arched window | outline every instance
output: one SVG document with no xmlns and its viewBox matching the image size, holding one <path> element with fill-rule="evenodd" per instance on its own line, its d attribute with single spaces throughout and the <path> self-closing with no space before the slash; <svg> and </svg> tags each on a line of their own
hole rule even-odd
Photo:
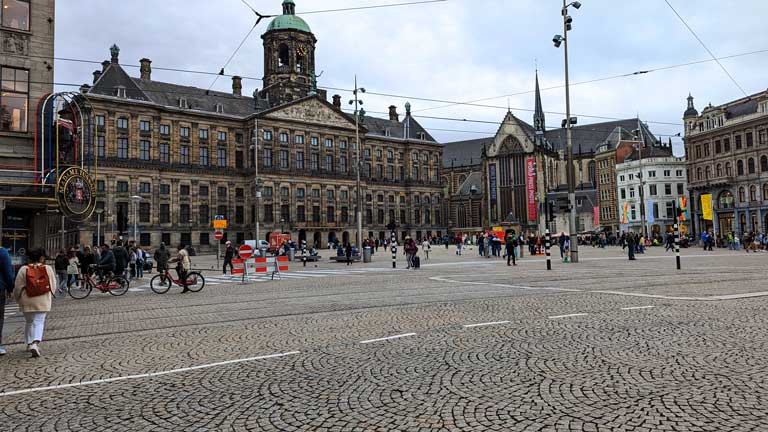
<svg viewBox="0 0 768 432">
<path fill-rule="evenodd" d="M 768 172 L 768 156 L 765 156 L 765 155 L 761 157 L 761 163 L 760 161 L 761 167 L 761 172 Z"/>
<path fill-rule="evenodd" d="M 742 203 L 746 202 L 746 192 L 744 187 L 740 187 L 738 191 L 739 202 Z"/>
<path fill-rule="evenodd" d="M 763 185 L 762 192 L 762 197 L 763 201 L 767 201 L 768 199 L 768 183 L 766 183 Z"/>
<path fill-rule="evenodd" d="M 728 190 L 724 190 L 726 191 L 721 192 L 718 198 L 719 208 L 724 209 L 733 208 L 733 203 L 734 199 L 733 194 Z"/>
<path fill-rule="evenodd" d="M 721 177 L 723 175 L 722 164 L 717 164 L 716 167 L 716 175 L 717 177 Z"/>
<path fill-rule="evenodd" d="M 749 191 L 749 197 L 751 202 L 753 202 L 757 201 L 757 188 L 755 185 L 751 185 Z"/>
<path fill-rule="evenodd" d="M 737 163 L 737 175 L 740 176 L 744 175 L 744 164 L 742 160 L 739 160 Z"/>
<path fill-rule="evenodd" d="M 702 169 L 699 167 L 696 172 L 696 178 L 697 180 L 701 180 L 702 178 Z"/>
<path fill-rule="evenodd" d="M 748 161 L 748 173 L 751 174 L 755 174 L 756 168 L 755 163 L 755 159 L 753 158 L 749 158 Z"/>
<path fill-rule="evenodd" d="M 281 44 L 278 51 L 279 55 L 278 60 L 279 61 L 278 65 L 279 67 L 288 66 L 290 61 L 289 49 L 287 45 L 285 44 Z"/>
<path fill-rule="evenodd" d="M 708 180 L 711 178 L 711 166 L 706 166 L 705 171 L 705 179 Z"/>
<path fill-rule="evenodd" d="M 590 161 L 588 165 L 588 174 L 590 183 L 594 186 L 596 186 L 596 180 L 595 175 L 596 177 L 595 161 Z"/>
<path fill-rule="evenodd" d="M 732 166 L 730 162 L 726 162 L 725 166 L 725 170 L 726 176 L 732 176 Z"/>
</svg>

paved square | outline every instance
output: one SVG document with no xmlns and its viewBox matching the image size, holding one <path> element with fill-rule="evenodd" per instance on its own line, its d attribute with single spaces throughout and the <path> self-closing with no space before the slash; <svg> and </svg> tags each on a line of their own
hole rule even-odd
<svg viewBox="0 0 768 432">
<path fill-rule="evenodd" d="M 109 430 L 142 431 L 174 430 L 333 431 L 763 431 L 768 430 L 768 327 L 765 271 L 768 255 L 683 249 L 683 270 L 676 271 L 673 257 L 656 248 L 632 263 L 617 249 L 584 249 L 580 265 L 555 263 L 548 273 L 542 257 L 525 257 L 517 267 L 508 267 L 499 258 L 483 259 L 470 249 L 462 256 L 435 247 L 421 270 L 392 269 L 388 253 L 378 253 L 373 264 L 292 266 L 283 281 L 255 280 L 243 285 L 213 271 L 206 272 L 209 283 L 201 293 L 181 296 L 176 288 L 166 295 L 154 295 L 145 283 L 135 282 L 123 298 L 93 293 L 87 300 L 57 299 L 48 323 L 42 358 L 32 359 L 23 352 L 21 318 L 13 307 L 7 311 L 6 333 L 10 354 L 0 360 L 0 405 L 6 430 Z M 197 258 L 196 266 L 208 267 L 206 258 Z"/>
</svg>

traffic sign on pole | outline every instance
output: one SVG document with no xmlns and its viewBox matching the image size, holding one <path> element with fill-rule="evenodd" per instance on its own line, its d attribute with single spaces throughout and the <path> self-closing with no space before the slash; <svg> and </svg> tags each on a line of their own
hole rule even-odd
<svg viewBox="0 0 768 432">
<path fill-rule="evenodd" d="M 216 231 L 214 234 L 214 238 L 217 240 L 222 240 L 224 235 L 223 231 Z"/>
<path fill-rule="evenodd" d="M 246 244 L 241 246 L 240 247 L 238 251 L 239 255 L 242 259 L 246 260 L 253 256 L 254 250 L 252 247 Z"/>
</svg>

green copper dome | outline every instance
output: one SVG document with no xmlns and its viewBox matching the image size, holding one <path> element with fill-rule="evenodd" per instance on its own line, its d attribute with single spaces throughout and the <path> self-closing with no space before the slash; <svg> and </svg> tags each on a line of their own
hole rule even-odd
<svg viewBox="0 0 768 432">
<path fill-rule="evenodd" d="M 283 15 L 276 17 L 269 25 L 267 31 L 278 30 L 296 30 L 311 33 L 311 29 L 303 19 L 295 15 L 295 4 L 293 0 L 283 0 Z"/>
</svg>

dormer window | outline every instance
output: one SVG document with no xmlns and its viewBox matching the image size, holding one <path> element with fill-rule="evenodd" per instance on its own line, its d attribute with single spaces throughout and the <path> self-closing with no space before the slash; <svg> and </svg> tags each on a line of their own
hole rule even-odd
<svg viewBox="0 0 768 432">
<path fill-rule="evenodd" d="M 127 95 L 126 88 L 122 86 L 118 86 L 117 88 L 116 86 L 116 96 L 120 98 L 127 98 Z"/>
<path fill-rule="evenodd" d="M 759 107 L 760 107 L 758 111 L 759 112 L 764 113 L 768 113 L 768 101 L 762 101 L 764 102 L 760 102 Z"/>
<path fill-rule="evenodd" d="M 426 136 L 425 133 L 421 132 L 417 133 L 417 138 L 420 140 L 426 140 Z"/>
<path fill-rule="evenodd" d="M 179 98 L 179 108 L 186 109 L 188 109 L 188 103 L 186 98 Z"/>
<path fill-rule="evenodd" d="M 223 114 L 223 105 L 221 103 L 217 103 L 215 106 L 215 109 L 216 113 Z"/>
<path fill-rule="evenodd" d="M 391 132 L 390 129 L 386 129 L 382 132 L 384 132 L 384 136 L 389 137 L 391 136 Z"/>
</svg>

